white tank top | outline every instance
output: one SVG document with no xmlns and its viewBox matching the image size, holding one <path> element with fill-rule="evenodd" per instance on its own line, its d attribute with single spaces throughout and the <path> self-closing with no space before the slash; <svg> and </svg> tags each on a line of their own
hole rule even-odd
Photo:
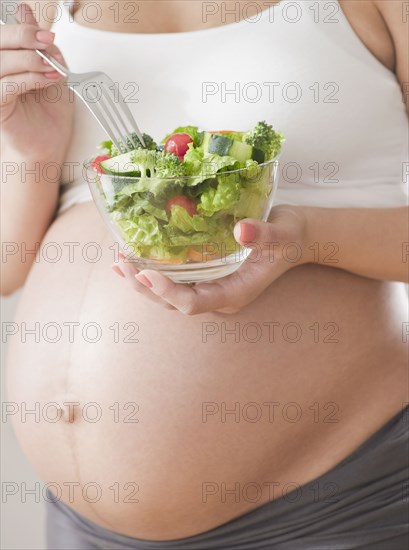
<svg viewBox="0 0 409 550">
<path fill-rule="evenodd" d="M 280 179 L 275 203 L 298 204 L 327 207 L 396 207 L 408 204 L 408 119 L 399 84 L 394 73 L 388 69 L 367 49 L 354 32 L 337 1 L 323 3 L 309 0 L 282 1 L 251 18 L 229 23 L 222 26 L 193 32 L 145 34 L 119 33 L 87 28 L 75 22 L 66 6 L 61 5 L 53 31 L 71 71 L 78 72 L 101 70 L 117 82 L 141 129 L 158 140 L 178 126 L 190 124 L 208 130 L 249 130 L 260 120 L 266 120 L 285 134 L 286 140 L 280 160 Z M 78 202 L 92 200 L 79 166 L 95 152 L 97 144 L 106 138 L 104 132 L 80 101 L 76 100 L 75 126 L 63 173 L 60 212 Z M 89 9 L 89 18 L 96 15 Z"/>
</svg>

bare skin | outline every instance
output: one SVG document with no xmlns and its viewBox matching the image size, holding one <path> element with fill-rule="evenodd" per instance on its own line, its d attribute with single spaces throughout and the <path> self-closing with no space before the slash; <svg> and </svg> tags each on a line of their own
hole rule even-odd
<svg viewBox="0 0 409 550">
<path fill-rule="evenodd" d="M 288 271 L 251 304 L 233 316 L 211 313 L 190 317 L 164 308 L 131 291 L 110 269 L 114 257 L 111 240 L 92 203 L 75 206 L 52 223 L 43 243 L 79 242 L 79 252 L 87 241 L 98 242 L 103 252 L 102 260 L 92 264 L 76 252 L 76 261 L 70 262 L 66 253 L 57 264 L 41 259 L 31 267 L 15 321 L 19 323 L 80 322 L 73 344 L 65 333 L 57 344 L 27 336 L 27 344 L 11 338 L 9 369 L 9 400 L 18 403 L 58 403 L 65 417 L 54 424 L 41 414 L 40 422 L 13 417 L 19 442 L 44 481 L 58 483 L 64 500 L 79 512 L 103 526 L 133 537 L 162 540 L 186 537 L 214 527 L 284 494 L 286 483 L 302 485 L 331 469 L 401 410 L 407 399 L 407 357 L 401 334 L 406 311 L 403 285 L 359 276 L 330 266 L 304 265 Z M 396 52 L 388 29 L 375 2 L 341 2 L 343 9 L 362 41 L 386 67 L 396 70 Z M 166 11 L 158 11 L 156 2 L 147 9 L 138 29 L 110 24 L 105 2 L 99 28 L 128 32 L 173 32 L 200 29 L 201 19 L 194 2 L 183 2 L 183 12 L 177 2 L 166 2 Z M 228 488 L 254 483 L 264 490 L 257 502 L 243 496 L 223 502 L 222 483 Z M 69 495 L 68 483 L 99 483 L 101 498 L 95 503 L 88 502 L 78 487 L 71 486 L 74 498 Z M 80 333 L 85 324 L 98 320 L 103 332 L 99 341 L 91 344 Z M 253 332 L 242 333 L 248 323 L 257 323 L 262 333 L 257 344 L 251 343 Z M 240 322 L 239 343 L 229 333 L 223 337 L 221 321 L 230 329 Z M 290 343 L 294 335 L 286 323 L 295 323 L 302 329 L 300 340 Z M 95 409 L 83 407 L 90 402 L 98 403 L 103 417 L 94 423 Z M 251 401 L 263 412 L 259 422 L 250 422 L 257 409 L 244 408 Z M 230 410 L 239 402 L 237 419 L 232 414 L 222 417 L 222 402 Z M 115 343 L 115 324 L 119 327 L 119 342 Z M 69 403 L 79 403 L 71 416 Z M 114 422 L 117 401 L 120 421 Z M 138 341 L 124 342 L 125 335 Z M 216 327 L 217 335 L 205 334 Z M 89 488 L 88 500 L 96 494 Z M 279 403 L 271 413 L 271 402 Z M 301 419 L 291 421 L 301 411 Z M 140 331 L 131 335 L 137 324 Z"/>
</svg>

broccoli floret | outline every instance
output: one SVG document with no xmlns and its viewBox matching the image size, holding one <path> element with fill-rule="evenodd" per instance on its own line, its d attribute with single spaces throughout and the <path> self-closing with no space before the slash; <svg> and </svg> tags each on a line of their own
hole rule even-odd
<svg viewBox="0 0 409 550">
<path fill-rule="evenodd" d="M 152 177 L 155 175 L 156 151 L 139 148 L 132 152 L 131 159 L 132 163 L 136 166 L 142 177 Z"/>
<path fill-rule="evenodd" d="M 157 151 L 142 149 L 138 149 L 132 152 L 131 160 L 141 174 L 141 177 L 155 177 L 164 178 L 181 177 L 186 175 L 186 170 L 184 165 L 176 155 L 162 151 Z"/>
<path fill-rule="evenodd" d="M 145 147 L 143 147 L 135 132 L 131 134 L 132 142 L 128 137 L 127 142 L 127 147 L 130 149 L 135 149 L 156 150 L 157 144 L 150 135 L 143 133 L 142 136 L 145 143 Z M 112 143 L 111 148 L 111 156 L 115 156 L 121 154 L 116 147 Z"/>
<path fill-rule="evenodd" d="M 143 133 L 142 136 L 145 143 L 145 149 L 152 150 L 156 150 L 157 146 L 157 144 L 151 136 L 147 134 Z M 139 141 L 139 140 L 135 134 L 132 134 L 136 139 L 133 140 L 139 143 L 139 147 L 143 147 L 142 146 Z"/>
<path fill-rule="evenodd" d="M 186 175 L 186 167 L 182 161 L 174 154 L 163 151 L 157 152 L 156 163 L 155 172 L 156 170 L 156 176 L 164 178 L 177 177 L 181 177 Z"/>
<path fill-rule="evenodd" d="M 109 140 L 102 142 L 99 146 L 100 149 L 103 149 L 112 157 L 119 155 L 124 152 L 119 151 L 115 145 Z M 132 133 L 131 136 L 132 140 L 128 138 L 127 140 L 127 148 L 132 149 L 142 149 L 143 147 L 136 134 L 137 133 Z M 142 134 L 145 144 L 145 150 L 156 150 L 157 144 L 150 135 L 144 133 Z"/>
<path fill-rule="evenodd" d="M 248 144 L 264 152 L 265 154 L 265 160 L 272 158 L 280 151 L 284 138 L 280 132 L 275 132 L 272 126 L 266 123 L 266 121 L 259 121 L 254 129 L 246 133 L 243 137 L 243 141 Z"/>
</svg>

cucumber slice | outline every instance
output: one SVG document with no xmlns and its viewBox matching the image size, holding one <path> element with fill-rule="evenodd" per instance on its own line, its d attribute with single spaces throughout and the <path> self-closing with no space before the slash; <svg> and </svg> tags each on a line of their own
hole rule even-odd
<svg viewBox="0 0 409 550">
<path fill-rule="evenodd" d="M 133 153 L 132 151 L 101 162 L 101 166 L 106 173 L 114 175 L 125 176 L 140 176 L 140 171 L 138 170 L 138 166 L 133 163 L 131 159 Z"/>
<path fill-rule="evenodd" d="M 212 134 L 208 142 L 208 152 L 211 154 L 217 154 L 223 156 L 231 156 L 242 163 L 252 158 L 253 148 L 249 145 L 222 135 Z"/>
<path fill-rule="evenodd" d="M 203 136 L 202 141 L 199 147 L 198 148 L 202 150 L 204 152 L 208 152 L 209 150 L 209 143 L 212 137 L 212 134 L 207 132 L 203 132 Z"/>
<path fill-rule="evenodd" d="M 252 146 L 245 143 L 234 140 L 229 152 L 229 155 L 235 158 L 244 164 L 248 160 L 252 158 L 253 150 Z"/>
<path fill-rule="evenodd" d="M 211 154 L 217 154 L 221 156 L 225 156 L 230 155 L 230 150 L 232 146 L 233 142 L 231 139 L 221 135 L 216 135 L 212 134 L 208 143 L 208 152 Z"/>
<path fill-rule="evenodd" d="M 210 154 L 217 154 L 223 156 L 230 156 L 238 160 L 243 165 L 250 159 L 254 160 L 260 164 L 265 161 L 265 156 L 264 152 L 245 143 L 231 138 L 225 135 L 205 133 L 202 146 L 204 152 L 208 152 Z"/>
<path fill-rule="evenodd" d="M 253 150 L 252 159 L 259 163 L 260 164 L 264 163 L 265 159 L 265 153 L 259 149 L 255 148 L 253 148 Z"/>
</svg>

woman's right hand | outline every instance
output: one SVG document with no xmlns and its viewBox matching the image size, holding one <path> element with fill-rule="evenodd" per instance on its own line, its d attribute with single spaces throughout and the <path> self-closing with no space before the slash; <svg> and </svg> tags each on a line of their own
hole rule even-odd
<svg viewBox="0 0 409 550">
<path fill-rule="evenodd" d="M 73 97 L 65 83 L 65 79 L 41 58 L 34 50 L 38 49 L 45 50 L 64 65 L 64 60 L 59 50 L 54 44 L 54 33 L 40 28 L 28 4 L 20 4 L 17 16 L 20 24 L 2 26 L 0 43 L 0 81 L 1 85 L 0 108 L 1 140 L 7 152 L 11 152 L 13 157 L 27 160 L 44 161 L 62 160 L 71 135 L 73 114 Z"/>
</svg>

